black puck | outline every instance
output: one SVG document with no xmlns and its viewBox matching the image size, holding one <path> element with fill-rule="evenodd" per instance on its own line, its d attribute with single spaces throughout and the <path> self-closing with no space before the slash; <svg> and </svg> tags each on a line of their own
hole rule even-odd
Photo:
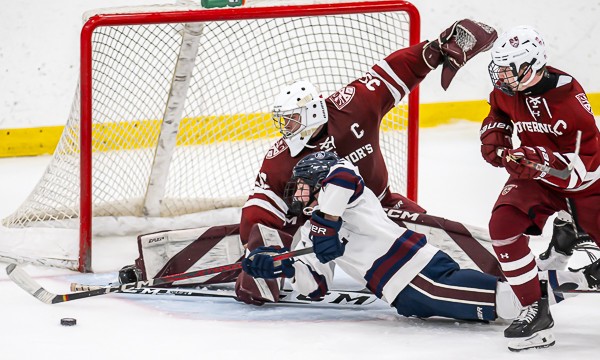
<svg viewBox="0 0 600 360">
<path fill-rule="evenodd" d="M 62 326 L 72 326 L 76 325 L 76 319 L 74 318 L 62 318 L 60 322 Z"/>
</svg>

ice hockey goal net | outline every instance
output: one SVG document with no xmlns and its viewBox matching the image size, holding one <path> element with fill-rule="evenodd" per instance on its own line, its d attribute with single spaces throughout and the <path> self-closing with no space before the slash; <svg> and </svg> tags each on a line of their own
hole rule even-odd
<svg viewBox="0 0 600 360">
<path fill-rule="evenodd" d="M 195 6 L 180 5 L 111 9 L 89 14 L 81 32 L 81 60 L 80 81 L 68 121 L 51 162 L 37 186 L 21 207 L 2 223 L 8 227 L 78 227 L 79 237 L 75 257 L 65 251 L 58 265 L 91 271 L 91 232 L 101 231 L 100 218 L 143 219 L 170 218 L 217 209 L 241 206 L 252 187 L 263 156 L 278 135 L 270 119 L 271 102 L 283 83 L 298 79 L 306 79 L 318 85 L 324 94 L 329 94 L 362 75 L 376 62 L 392 52 L 418 41 L 420 24 L 417 10 L 405 1 L 312 2 L 287 6 L 251 6 L 208 10 Z M 416 198 L 417 96 L 415 92 L 386 116 L 381 129 L 382 147 L 389 168 L 391 189 Z M 129 221 L 117 222 L 112 225 L 120 228 Z"/>
</svg>

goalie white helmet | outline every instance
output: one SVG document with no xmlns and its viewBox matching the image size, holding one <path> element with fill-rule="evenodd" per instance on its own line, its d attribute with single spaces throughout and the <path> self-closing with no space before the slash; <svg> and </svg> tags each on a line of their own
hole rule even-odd
<svg viewBox="0 0 600 360">
<path fill-rule="evenodd" d="M 502 34 L 495 42 L 491 50 L 492 61 L 488 68 L 491 79 L 495 87 L 512 96 L 515 91 L 520 91 L 525 87 L 530 84 L 533 79 L 536 72 L 546 65 L 547 59 L 545 44 L 541 35 L 533 28 L 529 26 L 517 26 Z"/>
<path fill-rule="evenodd" d="M 328 119 L 328 114 L 325 100 L 316 87 L 308 81 L 300 80 L 286 85 L 282 90 L 275 98 L 273 109 L 273 120 L 290 149 L 291 155 L 293 157 L 299 154 L 306 145 L 317 128 L 321 125 L 326 123 Z"/>
</svg>

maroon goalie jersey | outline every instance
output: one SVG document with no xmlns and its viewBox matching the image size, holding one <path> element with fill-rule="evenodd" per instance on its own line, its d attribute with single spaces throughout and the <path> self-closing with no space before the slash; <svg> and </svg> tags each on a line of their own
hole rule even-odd
<svg viewBox="0 0 600 360">
<path fill-rule="evenodd" d="M 539 179 L 548 188 L 564 194 L 568 197 L 584 196 L 590 192 L 597 192 L 600 185 L 600 133 L 586 95 L 580 84 L 571 76 L 559 70 L 548 67 L 549 73 L 557 75 L 556 86 L 538 95 L 517 92 L 514 96 L 507 95 L 495 88 L 490 95 L 491 112 L 489 116 L 508 125 L 512 122 L 521 142 L 521 146 L 542 147 L 551 152 L 557 157 L 557 161 L 551 166 L 562 169 L 572 163 L 574 167 L 570 177 L 565 180 L 547 175 Z M 575 155 L 576 139 L 578 130 L 582 132 L 579 156 Z"/>
<path fill-rule="evenodd" d="M 421 81 L 430 70 L 424 62 L 421 55 L 424 42 L 412 47 L 396 51 L 375 65 L 362 77 L 350 83 L 327 98 L 328 120 L 324 127 L 297 156 L 292 157 L 287 145 L 283 139 L 278 140 L 267 152 L 257 177 L 253 191 L 243 208 L 240 230 L 242 240 L 245 244 L 252 224 L 259 223 L 281 230 L 286 224 L 286 216 L 288 208 L 283 199 L 284 188 L 292 175 L 292 169 L 300 159 L 311 153 L 319 151 L 333 151 L 357 166 L 366 184 L 381 200 L 387 191 L 388 183 L 388 172 L 380 149 L 379 128 L 383 117 L 388 112 Z"/>
</svg>

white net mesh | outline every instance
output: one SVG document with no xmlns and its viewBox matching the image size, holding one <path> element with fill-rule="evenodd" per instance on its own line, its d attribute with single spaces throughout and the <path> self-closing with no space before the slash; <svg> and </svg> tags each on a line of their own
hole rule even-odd
<svg viewBox="0 0 600 360">
<path fill-rule="evenodd" d="M 199 39 L 199 47 L 176 136 L 176 146 L 168 164 L 158 169 L 167 175 L 160 202 L 160 216 L 171 217 L 212 209 L 241 205 L 247 196 L 266 151 L 278 136 L 269 114 L 272 100 L 283 83 L 299 79 L 306 79 L 318 85 L 324 94 L 329 94 L 362 75 L 376 62 L 395 50 L 408 46 L 409 19 L 405 12 L 365 14 L 206 22 Z M 155 156 L 163 145 L 158 141 L 168 101 L 176 64 L 181 51 L 183 23 L 170 24 L 100 27 L 93 33 L 92 178 L 92 204 L 94 217 L 111 216 L 142 217 Z M 2 223 L 7 226 L 63 226 L 79 216 L 80 176 L 79 163 L 80 96 L 77 92 L 68 121 L 51 163 L 37 186 L 22 206 Z M 390 183 L 395 191 L 406 192 L 407 114 L 405 102 L 389 114 L 382 125 L 382 145 L 391 176 Z"/>
</svg>

